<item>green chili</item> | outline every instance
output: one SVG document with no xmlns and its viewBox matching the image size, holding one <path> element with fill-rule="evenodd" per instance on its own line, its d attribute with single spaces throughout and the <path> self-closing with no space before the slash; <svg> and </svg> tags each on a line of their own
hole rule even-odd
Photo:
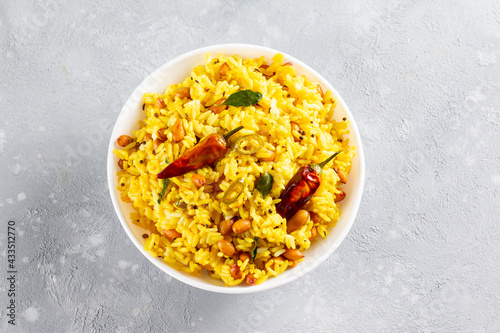
<svg viewBox="0 0 500 333">
<path fill-rule="evenodd" d="M 237 151 L 241 154 L 249 155 L 255 153 L 264 147 L 264 142 L 262 138 L 258 135 L 256 134 L 251 134 L 249 135 L 241 136 L 241 137 L 237 139 L 234 146 L 236 151 Z"/>
<path fill-rule="evenodd" d="M 233 182 L 225 192 L 222 201 L 224 204 L 228 205 L 236 201 L 241 195 L 244 191 L 246 186 L 245 187 L 244 177 L 240 177 Z"/>
</svg>

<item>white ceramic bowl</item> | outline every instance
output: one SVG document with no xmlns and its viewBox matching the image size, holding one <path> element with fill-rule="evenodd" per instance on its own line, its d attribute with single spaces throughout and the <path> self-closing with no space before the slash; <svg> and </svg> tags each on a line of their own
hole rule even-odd
<svg viewBox="0 0 500 333">
<path fill-rule="evenodd" d="M 178 280 L 195 287 L 213 292 L 237 294 L 252 293 L 271 289 L 288 283 L 302 276 L 311 271 L 327 259 L 338 247 L 345 238 L 355 219 L 362 195 L 364 180 L 364 155 L 359 133 L 353 117 L 346 104 L 333 86 L 314 70 L 299 60 L 282 52 L 265 47 L 245 44 L 225 44 L 201 48 L 184 54 L 166 63 L 146 78 L 135 90 L 125 104 L 116 122 L 111 136 L 108 150 L 107 171 L 109 189 L 114 208 L 125 231 L 140 252 L 151 262 L 166 273 Z M 148 253 L 143 250 L 145 240 L 141 236 L 146 232 L 132 223 L 128 215 L 132 210 L 132 205 L 121 201 L 117 185 L 118 158 L 113 154 L 116 140 L 121 134 L 131 134 L 133 130 L 138 130 L 138 121 L 144 118 L 144 113 L 141 109 L 143 92 L 163 92 L 167 86 L 180 82 L 190 75 L 193 68 L 197 65 L 203 64 L 207 53 L 214 55 L 222 54 L 227 56 L 238 55 L 244 58 L 252 58 L 264 56 L 268 62 L 277 53 L 284 53 L 284 62 L 291 61 L 298 75 L 304 75 L 311 80 L 318 82 L 322 85 L 324 91 L 330 90 L 339 98 L 335 113 L 335 119 L 348 118 L 350 132 L 349 136 L 350 144 L 357 146 L 356 155 L 353 160 L 351 172 L 348 177 L 348 183 L 343 187 L 348 196 L 341 203 L 341 216 L 336 225 L 325 239 L 319 239 L 305 252 L 306 258 L 293 269 L 289 269 L 277 277 L 271 278 L 259 285 L 249 287 L 244 284 L 240 286 L 226 287 L 221 280 L 214 280 L 205 274 L 200 277 L 193 276 L 170 267 L 160 259 L 151 257 Z"/>
</svg>

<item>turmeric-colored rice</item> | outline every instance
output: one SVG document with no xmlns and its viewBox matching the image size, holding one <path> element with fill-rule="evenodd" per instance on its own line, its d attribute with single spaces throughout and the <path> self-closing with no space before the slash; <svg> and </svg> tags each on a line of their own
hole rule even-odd
<svg viewBox="0 0 500 333">
<path fill-rule="evenodd" d="M 333 118 L 337 101 L 331 91 L 321 92 L 317 83 L 296 75 L 293 64 L 283 64 L 283 54 L 276 54 L 268 64 L 263 57 L 254 59 L 207 55 L 205 64 L 194 68 L 190 76 L 180 83 L 168 86 L 162 94 L 145 93 L 143 97 L 145 119 L 141 121 L 139 130 L 129 134 L 135 141 L 127 146 L 113 151 L 120 158 L 123 169 L 117 173 L 121 199 L 132 204 L 135 210 L 130 217 L 137 225 L 149 231 L 144 248 L 151 256 L 160 257 L 169 265 L 179 270 L 199 275 L 205 271 L 214 279 L 222 279 L 227 286 L 239 285 L 251 274 L 258 285 L 307 259 L 307 250 L 316 240 L 310 241 L 312 227 L 323 239 L 339 218 L 340 212 L 334 198 L 341 192 L 339 174 L 348 174 L 355 151 L 345 136 L 348 132 L 347 121 Z M 243 155 L 232 149 L 213 166 L 206 166 L 178 177 L 172 177 L 160 204 L 158 200 L 164 183 L 155 176 L 166 167 L 166 160 L 173 162 L 201 138 L 213 133 L 224 134 L 241 125 L 245 127 L 228 140 L 231 146 L 240 136 L 256 133 L 265 140 L 264 148 L 253 154 Z M 316 219 L 310 220 L 298 230 L 287 234 L 287 221 L 275 212 L 281 194 L 288 182 L 300 167 L 322 161 L 338 150 L 343 150 L 334 160 L 326 165 L 321 176 L 321 185 L 304 209 L 315 213 Z M 230 107 L 217 114 L 208 108 L 224 97 L 243 89 L 248 89 L 262 93 L 263 97 L 257 105 L 246 107 Z M 219 223 L 234 216 L 251 220 L 251 229 L 243 233 L 223 236 L 219 231 Z M 229 205 L 222 202 L 224 193 L 238 177 L 244 177 L 246 188 L 237 201 Z M 274 177 L 274 187 L 265 199 L 255 188 L 256 182 L 265 171 Z M 285 249 L 300 249 L 306 257 L 296 262 L 282 258 Z M 231 257 L 225 256 L 217 245 L 224 238 L 234 245 L 237 253 Z M 185 133 L 181 142 L 174 142 L 174 126 L 179 119 Z M 251 252 L 258 237 L 255 259 L 241 261 L 238 254 Z M 190 180 L 195 173 L 203 176 L 207 182 L 200 188 Z M 166 230 L 173 229 L 181 235 L 171 241 L 165 236 Z M 230 272 L 235 263 L 242 275 L 235 279 Z M 188 88 L 189 97 L 179 98 L 178 88 Z M 229 71 L 222 76 L 220 70 L 224 63 L 229 65 Z M 291 122 L 299 124 L 301 132 L 292 131 Z M 158 130 L 166 128 L 161 136 L 165 141 L 160 140 Z M 273 162 L 268 157 L 275 153 Z M 186 205 L 173 205 L 180 202 Z"/>
</svg>

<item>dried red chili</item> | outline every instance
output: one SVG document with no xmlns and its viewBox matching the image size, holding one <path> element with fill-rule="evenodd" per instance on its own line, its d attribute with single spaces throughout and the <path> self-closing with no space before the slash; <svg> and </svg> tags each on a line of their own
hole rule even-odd
<svg viewBox="0 0 500 333">
<path fill-rule="evenodd" d="M 338 151 L 331 156 L 326 160 L 318 164 L 309 165 L 300 168 L 288 183 L 280 197 L 281 201 L 277 205 L 276 210 L 279 215 L 288 220 L 294 216 L 310 199 L 319 187 L 321 182 L 320 175 L 323 167 L 342 151 Z"/>
<path fill-rule="evenodd" d="M 240 126 L 223 136 L 215 133 L 209 135 L 203 139 L 197 144 L 188 150 L 180 157 L 170 164 L 157 175 L 157 179 L 164 179 L 179 176 L 207 165 L 210 165 L 218 159 L 224 156 L 228 149 L 227 146 L 227 141 L 229 137 L 243 128 L 243 126 Z"/>
</svg>

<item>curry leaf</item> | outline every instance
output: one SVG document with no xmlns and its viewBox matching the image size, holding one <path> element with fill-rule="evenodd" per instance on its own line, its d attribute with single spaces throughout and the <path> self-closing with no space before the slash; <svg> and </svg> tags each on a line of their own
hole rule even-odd
<svg viewBox="0 0 500 333">
<path fill-rule="evenodd" d="M 262 194 L 263 198 L 267 197 L 267 196 L 270 192 L 272 189 L 274 181 L 273 177 L 268 173 L 266 171 L 260 178 L 257 182 L 256 187 L 257 190 Z"/>
<path fill-rule="evenodd" d="M 158 200 L 158 204 L 161 204 L 161 202 L 168 186 L 170 181 L 169 178 L 165 178 L 167 179 L 163 179 L 162 185 L 163 185 L 162 191 L 160 192 Z M 164 163 L 169 164 L 169 161 L 167 157 Z"/>
<path fill-rule="evenodd" d="M 257 249 L 259 237 L 255 237 L 254 240 L 254 247 L 251 252 L 252 261 L 253 260 L 254 260 L 256 256 L 257 252 Z"/>
<path fill-rule="evenodd" d="M 259 92 L 255 92 L 251 90 L 242 90 L 237 92 L 230 95 L 222 105 L 228 105 L 237 107 L 241 107 L 241 106 L 245 107 L 254 105 L 258 103 L 262 99 L 263 95 Z"/>
</svg>

